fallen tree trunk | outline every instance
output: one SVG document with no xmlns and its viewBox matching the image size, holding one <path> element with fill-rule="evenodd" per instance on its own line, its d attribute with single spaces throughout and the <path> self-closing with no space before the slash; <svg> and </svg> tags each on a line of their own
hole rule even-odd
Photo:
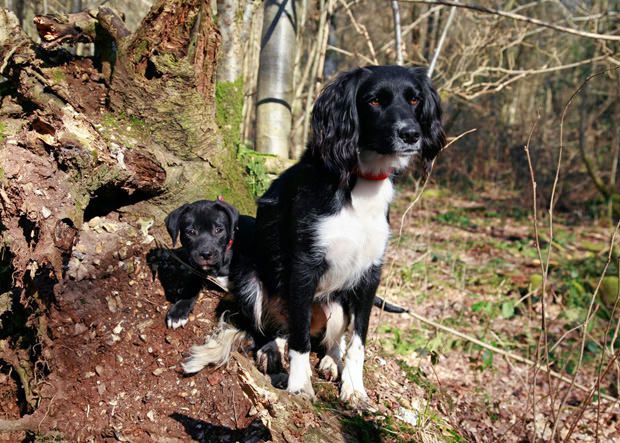
<svg viewBox="0 0 620 443">
<path fill-rule="evenodd" d="M 92 355 L 80 344 L 70 343 L 75 335 L 115 319 L 85 315 L 115 293 L 131 294 L 127 279 L 137 268 L 144 279 L 147 259 L 156 248 L 148 229 L 155 226 L 155 237 L 161 236 L 164 215 L 182 202 L 221 195 L 247 212 L 254 204 L 233 149 L 224 145 L 215 117 L 215 68 L 220 37 L 212 18 L 209 2 L 197 0 L 173 2 L 158 0 L 134 35 L 128 32 L 118 14 L 108 7 L 61 16 L 35 17 L 35 23 L 44 43 L 39 47 L 23 32 L 15 15 L 0 8 L 0 74 L 8 80 L 0 82 L 0 233 L 2 237 L 0 260 L 0 371 L 11 379 L 10 388 L 0 387 L 2 398 L 15 397 L 15 404 L 0 407 L 0 429 L 21 440 L 23 431 L 40 432 L 63 427 L 72 435 L 69 406 L 85 395 L 79 387 L 85 384 L 76 373 L 88 372 L 91 358 L 109 358 L 104 341 L 95 345 Z M 94 41 L 97 51 L 93 59 L 72 56 L 60 45 Z M 106 293 L 99 296 L 92 292 L 92 285 L 102 285 Z M 91 435 L 101 432 L 95 424 L 81 435 Z M 163 291 L 159 302 L 166 306 Z M 67 333 L 67 320 L 73 326 Z"/>
</svg>

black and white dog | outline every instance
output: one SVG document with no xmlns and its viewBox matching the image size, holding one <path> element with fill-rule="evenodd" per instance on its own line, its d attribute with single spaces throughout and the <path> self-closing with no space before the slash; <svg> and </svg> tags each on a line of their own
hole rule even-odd
<svg viewBox="0 0 620 443">
<path fill-rule="evenodd" d="M 393 197 L 392 174 L 405 168 L 414 156 L 429 165 L 445 143 L 439 97 L 432 87 L 424 69 L 393 66 L 374 66 L 345 72 L 325 88 L 316 101 L 312 115 L 312 135 L 307 149 L 299 162 L 277 178 L 259 201 L 256 223 L 256 280 L 244 297 L 251 298 L 256 306 L 267 306 L 274 300 L 281 300 L 287 311 L 289 356 L 290 364 L 287 391 L 314 396 L 309 358 L 311 331 L 314 318 L 313 306 L 320 306 L 325 318 L 323 343 L 328 351 L 320 363 L 320 369 L 341 375 L 340 398 L 346 401 L 364 400 L 367 396 L 363 381 L 364 351 L 370 313 L 380 279 L 382 262 L 389 234 L 388 206 Z M 195 352 L 185 364 L 185 369 L 201 367 L 201 352 Z M 254 312 L 257 329 L 261 327 L 264 313 Z M 346 346 L 344 336 L 350 325 L 352 329 L 351 339 Z"/>
</svg>

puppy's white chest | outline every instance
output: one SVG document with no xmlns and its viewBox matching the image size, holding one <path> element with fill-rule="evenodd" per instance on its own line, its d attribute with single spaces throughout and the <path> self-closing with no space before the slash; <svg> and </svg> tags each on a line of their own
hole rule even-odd
<svg viewBox="0 0 620 443">
<path fill-rule="evenodd" d="M 319 222 L 317 234 L 319 246 L 325 251 L 328 268 L 327 272 L 321 278 L 317 292 L 318 296 L 354 286 L 368 269 L 373 265 L 380 264 L 383 257 L 389 234 L 389 228 L 386 216 L 389 203 L 393 195 L 393 188 L 390 180 L 374 181 L 359 179 L 352 192 L 352 202 L 336 214 L 326 217 Z"/>
</svg>

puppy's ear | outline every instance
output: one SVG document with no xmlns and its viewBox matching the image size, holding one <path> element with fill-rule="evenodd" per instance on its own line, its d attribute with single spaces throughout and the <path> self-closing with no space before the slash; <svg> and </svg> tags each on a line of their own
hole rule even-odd
<svg viewBox="0 0 620 443">
<path fill-rule="evenodd" d="M 440 98 L 427 75 L 427 70 L 424 68 L 412 68 L 411 71 L 417 82 L 421 86 L 423 94 L 423 105 L 420 110 L 418 117 L 421 124 L 422 134 L 422 152 L 424 161 L 430 165 L 432 161 L 446 144 L 446 138 L 441 121 L 442 115 L 442 111 Z"/>
<path fill-rule="evenodd" d="M 168 232 L 172 240 L 173 247 L 175 247 L 177 239 L 179 234 L 180 224 L 181 217 L 190 205 L 189 204 L 185 204 L 172 211 L 165 219 L 165 224 Z"/>
<path fill-rule="evenodd" d="M 341 184 L 346 183 L 357 164 L 358 136 L 359 127 L 356 100 L 358 88 L 362 80 L 369 74 L 363 67 L 339 75 L 335 80 L 325 87 L 315 102 L 312 113 L 312 136 L 309 145 L 309 150 L 312 157 L 318 160 L 332 173 L 336 176 Z"/>
<path fill-rule="evenodd" d="M 214 203 L 214 207 L 215 207 L 223 211 L 227 215 L 229 222 L 229 231 L 231 234 L 231 239 L 233 239 L 238 224 L 239 214 L 238 210 L 233 206 L 222 200 L 218 200 Z"/>
</svg>

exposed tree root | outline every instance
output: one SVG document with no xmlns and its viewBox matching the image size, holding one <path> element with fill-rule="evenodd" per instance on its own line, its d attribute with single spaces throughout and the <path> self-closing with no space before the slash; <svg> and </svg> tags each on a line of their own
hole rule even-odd
<svg viewBox="0 0 620 443">
<path fill-rule="evenodd" d="M 43 419 L 37 415 L 39 414 L 33 414 L 31 415 L 27 415 L 19 419 L 14 420 L 10 420 L 0 419 L 0 433 L 15 432 L 30 431 L 34 432 L 39 431 L 42 420 Z"/>
</svg>

